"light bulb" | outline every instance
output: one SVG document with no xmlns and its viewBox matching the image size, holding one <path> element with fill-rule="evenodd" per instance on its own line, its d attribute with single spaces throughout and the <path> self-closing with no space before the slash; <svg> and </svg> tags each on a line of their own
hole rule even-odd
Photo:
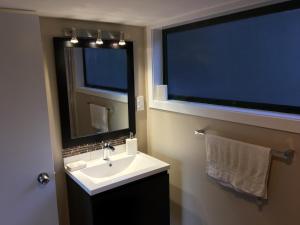
<svg viewBox="0 0 300 225">
<path fill-rule="evenodd" d="M 78 43 L 78 39 L 76 37 L 72 37 L 70 42 L 74 44 Z"/>
<path fill-rule="evenodd" d="M 122 46 L 126 45 L 126 42 L 124 40 L 120 40 L 119 43 L 120 46 Z"/>
<path fill-rule="evenodd" d="M 96 42 L 97 45 L 102 45 L 103 43 L 102 39 L 97 39 Z"/>
<path fill-rule="evenodd" d="M 103 44 L 102 35 L 102 31 L 99 29 L 97 32 L 97 37 L 96 44 L 98 45 L 102 45 Z"/>
<path fill-rule="evenodd" d="M 74 44 L 78 43 L 77 34 L 76 33 L 76 29 L 74 28 L 72 28 L 72 37 L 70 41 L 70 42 Z"/>
<path fill-rule="evenodd" d="M 122 46 L 126 45 L 126 43 L 124 39 L 124 32 L 120 32 L 120 36 L 119 45 Z"/>
</svg>

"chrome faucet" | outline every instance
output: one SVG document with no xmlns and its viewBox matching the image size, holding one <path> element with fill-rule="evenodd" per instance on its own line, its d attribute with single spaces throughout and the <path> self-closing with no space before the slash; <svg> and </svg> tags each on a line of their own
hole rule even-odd
<svg viewBox="0 0 300 225">
<path fill-rule="evenodd" d="M 103 143 L 102 147 L 103 153 L 103 160 L 109 160 L 110 152 L 115 150 L 115 148 L 109 143 Z"/>
</svg>

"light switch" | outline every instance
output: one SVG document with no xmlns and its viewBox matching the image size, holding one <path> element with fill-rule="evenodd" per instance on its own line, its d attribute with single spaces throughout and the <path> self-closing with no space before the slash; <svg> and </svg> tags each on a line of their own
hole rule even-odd
<svg viewBox="0 0 300 225">
<path fill-rule="evenodd" d="M 144 109 L 144 97 L 142 96 L 137 96 L 137 105 L 136 103 L 137 107 L 137 111 L 143 111 Z"/>
</svg>

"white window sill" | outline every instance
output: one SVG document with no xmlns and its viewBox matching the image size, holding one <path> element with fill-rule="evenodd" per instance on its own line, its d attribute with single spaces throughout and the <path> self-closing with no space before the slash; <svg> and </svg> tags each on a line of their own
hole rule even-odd
<svg viewBox="0 0 300 225">
<path fill-rule="evenodd" d="M 261 110 L 247 109 L 231 107 L 214 105 L 181 101 L 171 100 L 166 101 L 152 100 L 149 105 L 151 109 L 157 109 L 180 113 L 184 114 L 221 120 L 251 125 L 273 129 L 297 133 L 300 133 L 300 115 L 265 111 Z"/>
<path fill-rule="evenodd" d="M 112 91 L 100 89 L 84 87 L 78 87 L 77 89 L 76 87 L 76 92 L 82 93 L 85 94 L 92 95 L 98 97 L 109 99 L 120 102 L 127 103 L 128 103 L 128 97 L 126 93 Z"/>
</svg>

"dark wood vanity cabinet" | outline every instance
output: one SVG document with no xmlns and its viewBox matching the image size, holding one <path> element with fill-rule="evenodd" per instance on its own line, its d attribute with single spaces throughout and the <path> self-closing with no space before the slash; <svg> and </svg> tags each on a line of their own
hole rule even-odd
<svg viewBox="0 0 300 225">
<path fill-rule="evenodd" d="M 167 172 L 161 172 L 161 173 L 150 176 L 110 190 L 91 196 L 86 193 L 82 188 L 67 175 L 68 195 L 69 201 L 70 223 L 72 225 L 170 225 L 169 192 L 169 176 Z"/>
</svg>

